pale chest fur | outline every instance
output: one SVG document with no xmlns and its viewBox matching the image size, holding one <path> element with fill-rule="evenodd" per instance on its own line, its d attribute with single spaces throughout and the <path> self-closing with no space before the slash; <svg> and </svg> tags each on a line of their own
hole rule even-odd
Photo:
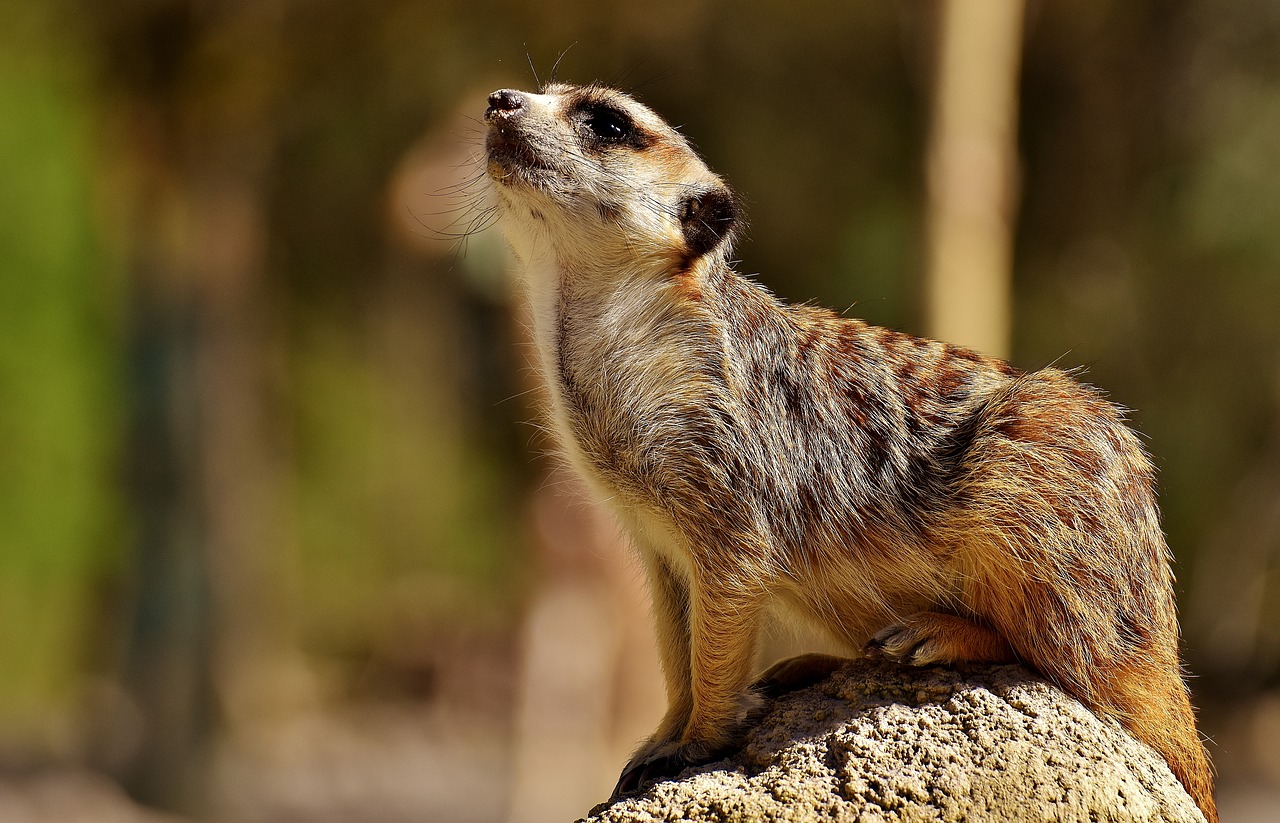
<svg viewBox="0 0 1280 823">
<path fill-rule="evenodd" d="M 697 405 L 700 382 L 693 353 L 706 347 L 706 330 L 693 323 L 662 282 L 642 274 L 616 274 L 606 277 L 569 274 L 547 261 L 530 266 L 528 281 L 539 364 L 549 395 L 551 420 L 564 455 L 603 499 L 624 498 L 629 505 L 648 504 L 654 484 L 659 484 L 670 444 L 689 423 L 681 410 Z"/>
</svg>

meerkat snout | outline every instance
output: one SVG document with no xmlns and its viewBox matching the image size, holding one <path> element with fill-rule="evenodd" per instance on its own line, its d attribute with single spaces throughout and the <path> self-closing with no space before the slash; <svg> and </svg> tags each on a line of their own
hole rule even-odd
<svg viewBox="0 0 1280 823">
<path fill-rule="evenodd" d="M 525 99 L 520 92 L 508 89 L 500 89 L 489 95 L 488 100 L 489 105 L 484 114 L 485 122 L 493 122 L 497 119 L 521 111 L 525 106 Z"/>
</svg>

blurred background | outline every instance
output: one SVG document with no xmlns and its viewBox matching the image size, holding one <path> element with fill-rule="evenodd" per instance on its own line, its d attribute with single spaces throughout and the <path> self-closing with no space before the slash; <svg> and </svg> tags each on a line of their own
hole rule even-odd
<svg viewBox="0 0 1280 823">
<path fill-rule="evenodd" d="M 751 224 L 739 266 L 791 301 L 814 301 L 911 333 L 939 332 L 1009 356 L 1018 366 L 1079 365 L 1133 415 L 1159 465 L 1165 526 L 1177 560 L 1187 662 L 1221 781 L 1223 820 L 1275 820 L 1280 806 L 1280 6 L 1272 0 L 1004 0 L 986 17 L 964 2 L 794 3 L 669 0 L 635 3 L 406 0 L 6 0 L 0 3 L 0 821 L 567 821 L 605 798 L 630 748 L 653 727 L 664 706 L 643 591 L 622 539 L 557 468 L 535 420 L 537 391 L 504 242 L 487 221 L 477 159 L 487 92 L 548 79 L 602 80 L 631 90 L 679 126 L 744 197 Z"/>
</svg>

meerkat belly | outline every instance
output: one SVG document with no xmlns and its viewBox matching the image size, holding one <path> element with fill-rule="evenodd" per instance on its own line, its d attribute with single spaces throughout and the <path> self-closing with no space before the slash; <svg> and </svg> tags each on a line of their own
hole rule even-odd
<svg viewBox="0 0 1280 823">
<path fill-rule="evenodd" d="M 805 562 L 790 564 L 775 590 L 780 610 L 794 619 L 832 635 L 836 640 L 852 648 L 858 648 L 889 622 L 918 611 L 933 609 L 952 601 L 958 589 L 958 577 L 947 563 L 926 547 L 903 544 L 888 546 L 867 542 L 857 545 L 832 546 L 809 550 Z"/>
</svg>

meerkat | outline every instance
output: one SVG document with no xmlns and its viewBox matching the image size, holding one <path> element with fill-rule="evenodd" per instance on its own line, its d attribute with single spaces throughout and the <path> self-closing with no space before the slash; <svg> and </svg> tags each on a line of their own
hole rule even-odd
<svg viewBox="0 0 1280 823">
<path fill-rule="evenodd" d="M 756 682 L 752 669 L 763 614 L 771 608 L 820 629 L 845 648 L 913 666 L 1020 660 L 1160 753 L 1210 821 L 1216 821 L 1212 773 L 1181 672 L 1171 557 L 1161 530 L 1151 462 L 1119 411 L 1099 391 L 1052 367 L 1029 373 L 967 349 L 874 326 L 815 307 L 788 305 L 731 268 L 731 247 L 742 222 L 737 198 L 676 130 L 626 93 L 601 86 L 552 83 L 536 93 L 503 89 L 487 98 L 486 168 L 507 239 L 524 272 L 537 356 L 560 449 L 598 497 L 611 505 L 635 543 L 647 573 L 669 706 L 657 729 L 621 771 L 615 798 L 720 756 L 739 741 L 770 687 L 832 668 L 831 659 L 802 656 Z"/>
</svg>

